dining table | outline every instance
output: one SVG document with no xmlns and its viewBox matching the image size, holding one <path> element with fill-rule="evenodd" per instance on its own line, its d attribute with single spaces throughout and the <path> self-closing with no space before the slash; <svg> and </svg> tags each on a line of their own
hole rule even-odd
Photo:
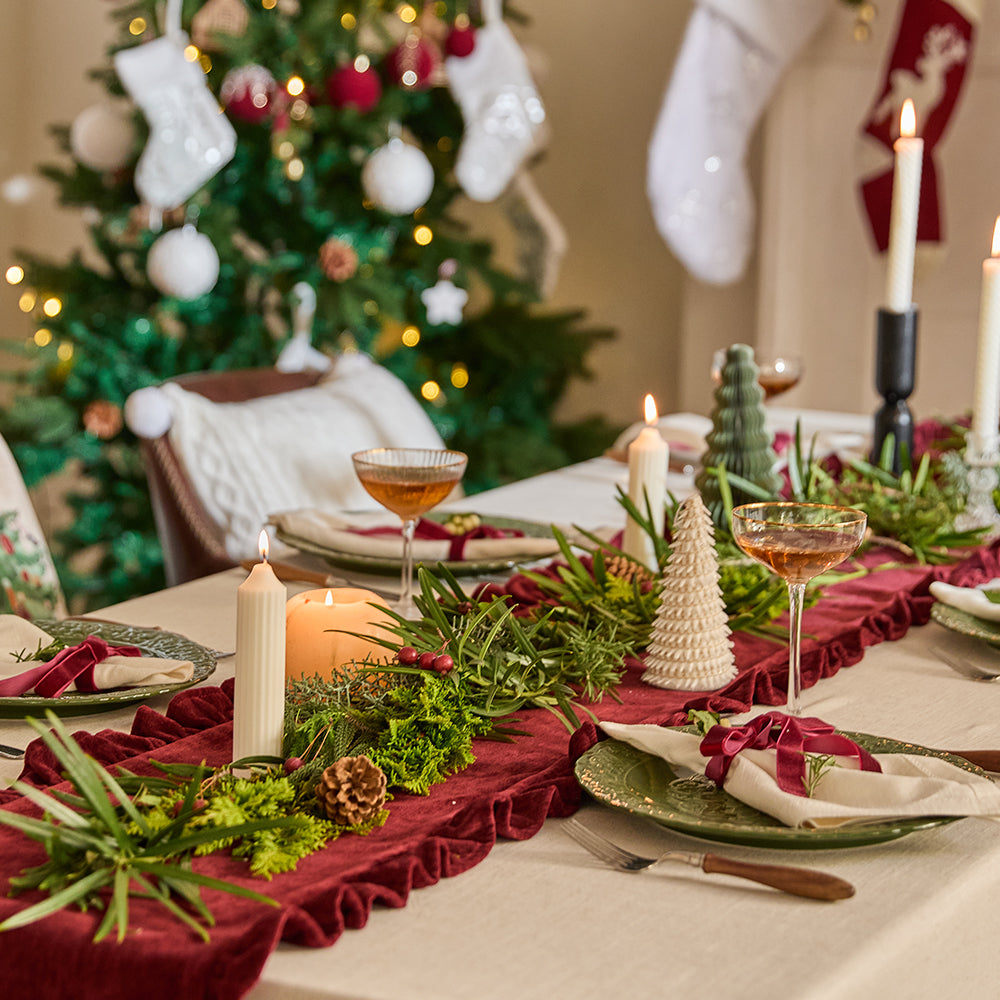
<svg viewBox="0 0 1000 1000">
<path fill-rule="evenodd" d="M 265 942 L 260 968 L 243 993 L 254 1000 L 570 1000 L 656 1000 L 671 996 L 774 998 L 996 997 L 998 989 L 992 955 L 1000 880 L 1000 827 L 991 819 L 965 818 L 878 843 L 845 847 L 834 841 L 817 849 L 759 847 L 747 843 L 706 841 L 569 789 L 570 761 L 531 821 L 518 826 L 503 795 L 493 798 L 496 834 L 469 864 L 427 866 L 396 896 L 376 895 L 374 906 L 361 906 L 326 946 L 312 947 L 286 939 Z M 995 544 L 985 544 L 944 567 L 908 566 L 869 616 L 871 624 L 820 677 L 806 675 L 802 713 L 843 729 L 941 749 L 1000 749 L 1000 686 L 962 676 L 938 656 L 986 660 L 1000 656 L 992 646 L 929 621 L 929 581 L 951 578 L 964 565 L 963 581 L 980 583 L 996 570 Z M 490 516 L 596 529 L 622 527 L 625 515 L 616 493 L 628 482 L 625 463 L 603 456 L 455 501 L 452 507 Z M 237 588 L 247 571 L 233 569 L 92 612 L 106 620 L 175 632 L 216 652 L 217 668 L 199 687 L 216 688 L 233 678 Z M 608 867 L 579 846 L 563 829 L 570 815 L 639 854 L 711 850 L 733 859 L 805 866 L 834 874 L 855 886 L 854 897 L 832 903 L 797 898 L 751 882 L 672 864 L 633 874 Z M 84 943 L 70 946 L 53 932 L 49 960 L 55 966 L 62 950 L 82 971 L 69 997 L 103 997 L 101 963 L 88 961 Z M 130 704 L 66 720 L 74 733 L 130 732 L 139 706 Z M 806 414 L 848 443 L 868 426 L 866 417 Z M 0 743 L 24 748 L 35 735 L 23 718 L 0 719 Z M 647 717 L 656 697 L 697 700 L 699 693 L 644 691 L 637 672 L 631 681 Z M 693 490 L 691 470 L 670 471 L 667 488 L 678 498 Z M 817 608 L 837 598 L 834 586 L 816 608 L 805 612 L 806 648 L 835 642 L 810 637 Z M 596 718 L 626 718 L 623 707 L 609 697 L 590 706 Z M 530 734 L 507 745 L 508 760 L 523 763 L 533 752 Z M 0 780 L 7 785 L 19 775 L 21 761 L 1 760 Z M 574 736 L 557 724 L 549 736 L 572 755 Z M 463 794 L 451 778 L 431 796 L 438 803 Z M 148 699 L 141 712 L 166 713 L 169 697 Z M 390 803 L 387 830 L 404 810 L 404 796 Z M 117 944 L 100 945 L 101 961 L 114 964 Z M 21 940 L 12 932 L 0 945 L 6 958 Z M 205 986 L 204 997 L 226 995 L 223 986 Z M 735 722 L 762 709 L 758 703 L 735 715 Z M 44 939 L 47 920 L 38 924 L 34 943 Z M 301 556 L 301 565 L 316 568 L 316 557 Z M 311 585 L 288 582 L 289 595 Z M 281 874 L 260 891 L 280 887 Z M 131 996 L 147 995 L 138 980 Z M 4 878 L 16 873 L 2 860 Z M 39 983 L 49 973 L 39 961 Z M 781 661 L 777 645 L 768 663 Z"/>
</svg>

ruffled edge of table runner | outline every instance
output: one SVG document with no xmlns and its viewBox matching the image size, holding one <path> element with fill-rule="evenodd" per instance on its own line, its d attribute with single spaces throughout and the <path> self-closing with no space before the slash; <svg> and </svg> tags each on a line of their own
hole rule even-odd
<svg viewBox="0 0 1000 1000">
<path fill-rule="evenodd" d="M 332 944 L 345 929 L 363 927 L 374 904 L 402 907 L 410 891 L 470 869 L 487 855 L 499 837 L 524 840 L 534 835 L 548 816 L 567 816 L 577 809 L 581 793 L 572 772 L 575 759 L 599 738 L 589 721 L 571 737 L 550 712 L 520 712 L 519 726 L 534 733 L 511 744 L 478 741 L 476 762 L 423 797 L 400 795 L 391 805 L 388 825 L 366 838 L 345 836 L 299 864 L 298 869 L 267 883 L 249 876 L 244 864 L 221 853 L 196 861 L 200 870 L 254 887 L 281 901 L 280 911 L 214 892 L 206 894 L 219 922 L 208 946 L 144 903 L 135 904 L 136 925 L 143 929 L 120 945 L 89 942 L 98 919 L 92 914 L 65 911 L 7 935 L 5 980 L 40 997 L 64 995 L 86 981 L 100 982 L 102 997 L 132 996 L 136 979 L 141 976 L 148 1000 L 178 996 L 239 997 L 249 990 L 279 939 L 313 947 Z M 807 612 L 806 631 L 817 635 L 804 648 L 803 673 L 806 687 L 860 660 L 867 646 L 902 636 L 911 625 L 927 622 L 932 602 L 927 589 L 934 578 L 970 585 L 999 574 L 997 544 L 949 567 L 888 569 L 833 587 L 821 604 Z M 229 759 L 233 681 L 217 686 L 196 687 L 175 696 L 164 715 L 140 706 L 129 734 L 109 730 L 76 736 L 85 750 L 106 766 L 118 764 L 141 773 L 152 760 L 203 759 L 214 765 Z M 749 661 L 732 683 L 712 694 L 666 691 L 641 683 L 642 662 L 632 661 L 620 690 L 621 704 L 608 699 L 593 708 L 599 717 L 619 721 L 675 724 L 685 721 L 689 707 L 742 712 L 754 704 L 781 704 L 785 697 L 780 683 L 787 672 L 784 647 L 750 636 L 736 635 L 737 660 Z M 0 852 L 12 872 L 42 860 L 42 851 L 15 831 L 0 827 Z M 62 779 L 48 750 L 37 740 L 29 746 L 23 778 L 43 787 Z M 38 982 L 39 956 L 49 954 L 55 939 L 61 948 L 54 975 Z M 33 807 L 8 789 L 0 801 L 19 811 Z M 0 918 L 29 904 L 24 900 L 0 899 Z"/>
</svg>

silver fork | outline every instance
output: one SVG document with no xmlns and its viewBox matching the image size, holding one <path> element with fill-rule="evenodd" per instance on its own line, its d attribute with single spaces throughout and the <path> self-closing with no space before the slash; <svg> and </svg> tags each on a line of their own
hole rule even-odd
<svg viewBox="0 0 1000 1000">
<path fill-rule="evenodd" d="M 994 668 L 977 665 L 969 660 L 955 655 L 949 650 L 937 644 L 932 644 L 931 649 L 942 662 L 961 675 L 977 680 L 992 681 L 1000 677 L 1000 667 Z"/>
<path fill-rule="evenodd" d="M 701 868 L 706 874 L 726 874 L 755 881 L 793 895 L 829 901 L 848 898 L 854 895 L 855 889 L 850 883 L 830 874 L 802 868 L 737 861 L 713 854 L 671 850 L 653 858 L 642 857 L 615 844 L 587 827 L 575 818 L 569 818 L 562 827 L 565 833 L 596 857 L 610 866 L 624 871 L 637 872 L 646 870 L 663 861 L 678 862 Z"/>
</svg>

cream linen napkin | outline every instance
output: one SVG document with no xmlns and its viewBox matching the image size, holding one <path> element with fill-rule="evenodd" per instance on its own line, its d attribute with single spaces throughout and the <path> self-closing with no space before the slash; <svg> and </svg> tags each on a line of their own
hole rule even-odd
<svg viewBox="0 0 1000 1000">
<path fill-rule="evenodd" d="M 982 590 L 1000 589 L 1000 579 L 994 579 L 975 588 L 958 587 L 939 581 L 931 582 L 929 590 L 936 600 L 979 618 L 1000 623 L 1000 605 L 989 600 Z"/>
<path fill-rule="evenodd" d="M 843 765 L 830 768 L 820 778 L 812 798 L 789 794 L 778 787 L 775 776 L 776 751 L 747 749 L 734 756 L 723 787 L 732 796 L 792 827 L 830 828 L 886 821 L 899 818 L 939 816 L 976 816 L 1000 819 L 1000 787 L 987 778 L 966 771 L 936 757 L 905 754 L 874 754 L 883 772 L 860 771 L 856 760 L 841 757 Z M 626 725 L 604 722 L 600 726 L 610 736 L 675 764 L 703 774 L 709 759 L 700 753 L 701 736 L 652 725 Z"/>
<path fill-rule="evenodd" d="M 341 553 L 389 559 L 402 559 L 402 535 L 364 535 L 350 529 L 367 530 L 382 527 L 397 527 L 384 511 L 349 514 L 335 514 L 313 509 L 304 509 L 271 514 L 268 522 L 276 527 L 291 545 L 298 539 Z M 538 537 L 472 538 L 465 543 L 462 560 L 470 562 L 498 559 L 526 560 L 541 559 L 558 553 L 558 545 L 554 537 Z M 429 563 L 449 560 L 450 541 L 446 539 L 416 539 L 412 543 L 415 560 Z M 573 541 L 579 534 L 570 530 L 567 534 Z"/>
<path fill-rule="evenodd" d="M 192 661 L 145 656 L 134 657 L 119 655 L 110 655 L 93 667 L 94 686 L 99 690 L 186 682 L 193 676 L 194 669 Z M 0 615 L 0 678 L 11 678 L 39 666 L 38 661 L 18 662 L 13 654 L 25 650 L 30 653 L 37 649 L 40 642 L 43 647 L 54 641 L 50 635 L 32 623 L 15 615 Z M 76 691 L 76 684 L 71 684 L 66 690 Z"/>
</svg>

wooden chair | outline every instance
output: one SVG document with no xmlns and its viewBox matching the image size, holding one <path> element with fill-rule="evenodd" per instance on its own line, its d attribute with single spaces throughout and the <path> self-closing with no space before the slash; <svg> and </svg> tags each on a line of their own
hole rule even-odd
<svg viewBox="0 0 1000 1000">
<path fill-rule="evenodd" d="M 163 547 L 167 580 L 170 586 L 235 565 L 239 560 L 256 556 L 258 532 L 272 513 L 302 508 L 359 509 L 377 506 L 355 477 L 350 457 L 352 451 L 379 446 L 445 447 L 432 421 L 401 380 L 358 351 L 339 355 L 327 373 L 266 369 L 188 374 L 133 394 L 126 403 L 124 418 L 140 439 L 156 525 Z"/>
<path fill-rule="evenodd" d="M 125 412 L 130 425 L 139 437 L 156 527 L 163 547 L 167 583 L 171 586 L 234 566 L 237 562 L 227 553 L 222 530 L 209 514 L 170 442 L 167 425 L 160 434 L 152 437 L 142 436 L 142 420 L 136 418 L 136 395 L 132 396 Z M 240 402 L 314 386 L 322 376 L 319 372 L 283 372 L 269 368 L 224 372 L 202 372 L 179 376 L 171 381 L 184 389 L 218 403 Z"/>
</svg>

